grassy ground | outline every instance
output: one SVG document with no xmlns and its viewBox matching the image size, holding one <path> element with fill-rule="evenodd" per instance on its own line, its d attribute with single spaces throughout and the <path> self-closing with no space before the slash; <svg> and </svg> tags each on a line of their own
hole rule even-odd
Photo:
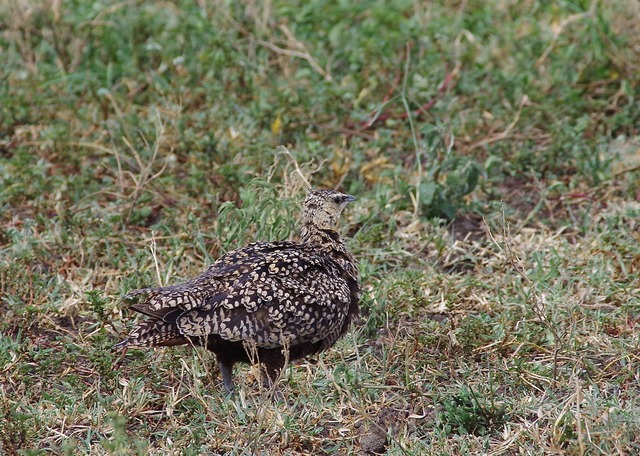
<svg viewBox="0 0 640 456">
<path fill-rule="evenodd" d="M 640 452 L 640 172 L 640 8 L 636 1 L 394 1 L 146 2 L 8 0 L 0 4 L 0 454 L 360 454 L 382 452 L 395 455 L 504 454 L 632 454 Z M 358 196 L 358 202 L 346 213 L 344 231 L 360 262 L 364 290 L 362 319 L 330 352 L 288 368 L 280 384 L 286 402 L 274 402 L 258 387 L 253 368 L 238 367 L 239 394 L 226 398 L 212 356 L 189 348 L 130 352 L 123 358 L 110 348 L 130 330 L 133 317 L 118 297 L 143 285 L 170 284 L 198 273 L 219 254 L 251 241 L 292 237 L 305 180 L 319 187 L 337 187 Z"/>
</svg>

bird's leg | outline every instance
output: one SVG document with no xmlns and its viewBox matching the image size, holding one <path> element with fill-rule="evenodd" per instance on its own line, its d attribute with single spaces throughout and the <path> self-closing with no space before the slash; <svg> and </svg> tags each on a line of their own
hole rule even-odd
<svg viewBox="0 0 640 456">
<path fill-rule="evenodd" d="M 279 377 L 283 367 L 283 365 L 279 364 L 270 363 L 268 364 L 264 364 L 263 372 L 264 374 L 263 381 L 263 385 L 268 389 L 275 385 Z"/>
<path fill-rule="evenodd" d="M 232 375 L 233 373 L 233 364 L 218 360 L 219 367 L 223 382 L 225 390 L 229 393 L 233 393 L 235 389 Z"/>
<path fill-rule="evenodd" d="M 262 351 L 260 359 L 262 365 L 261 370 L 263 374 L 262 383 L 265 390 L 271 394 L 274 399 L 278 401 L 284 400 L 282 393 L 277 386 L 277 381 L 280 377 L 282 371 L 288 360 L 288 348 L 286 349 L 274 349 Z"/>
</svg>

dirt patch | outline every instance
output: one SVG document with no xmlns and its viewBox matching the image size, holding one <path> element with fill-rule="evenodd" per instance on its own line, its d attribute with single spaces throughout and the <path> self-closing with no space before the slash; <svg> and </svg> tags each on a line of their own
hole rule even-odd
<svg viewBox="0 0 640 456">
<path fill-rule="evenodd" d="M 415 429 L 415 424 L 412 418 L 409 404 L 403 407 L 401 403 L 394 406 L 389 405 L 381 409 L 367 422 L 360 425 L 362 432 L 360 439 L 360 444 L 363 454 L 370 455 L 384 454 L 391 440 L 398 434 L 403 427 L 408 426 Z"/>
<path fill-rule="evenodd" d="M 449 224 L 448 231 L 454 240 L 463 240 L 472 241 L 486 238 L 487 235 L 483 218 L 481 215 L 474 213 L 464 213 L 459 216 Z"/>
</svg>

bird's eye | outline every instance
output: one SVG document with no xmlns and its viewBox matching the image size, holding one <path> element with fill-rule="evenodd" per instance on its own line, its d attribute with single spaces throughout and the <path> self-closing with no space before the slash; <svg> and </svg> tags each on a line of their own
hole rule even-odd
<svg viewBox="0 0 640 456">
<path fill-rule="evenodd" d="M 340 196 L 338 195 L 333 197 L 333 201 L 337 204 L 341 204 L 343 200 L 344 199 Z"/>
</svg>

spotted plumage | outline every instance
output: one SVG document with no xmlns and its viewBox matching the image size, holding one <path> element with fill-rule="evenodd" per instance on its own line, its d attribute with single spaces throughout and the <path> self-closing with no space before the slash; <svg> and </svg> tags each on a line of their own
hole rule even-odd
<svg viewBox="0 0 640 456">
<path fill-rule="evenodd" d="M 358 311 L 360 292 L 357 263 L 337 232 L 338 221 L 344 206 L 356 198 L 336 191 L 310 189 L 304 204 L 299 242 L 256 242 L 222 256 L 197 277 L 178 285 L 135 290 L 126 295 L 126 299 L 144 296 L 142 302 L 132 305 L 133 309 L 149 317 L 135 327 L 127 338 L 115 347 L 147 347 L 191 344 L 204 346 L 216 354 L 225 387 L 233 390 L 232 370 L 234 363 L 255 361 L 249 348 L 256 351 L 258 361 L 264 365 L 268 380 L 273 381 L 288 359 L 293 360 L 328 349 L 343 334 Z"/>
</svg>

